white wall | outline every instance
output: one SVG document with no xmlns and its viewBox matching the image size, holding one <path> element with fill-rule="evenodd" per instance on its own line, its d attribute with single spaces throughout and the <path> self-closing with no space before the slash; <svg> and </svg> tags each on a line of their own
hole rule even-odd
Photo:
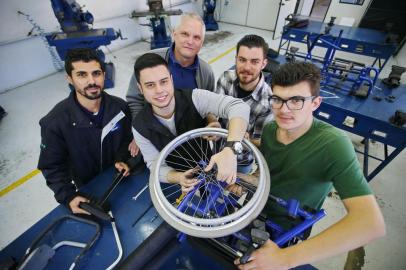
<svg viewBox="0 0 406 270">
<path fill-rule="evenodd" d="M 273 31 L 275 29 L 276 19 L 278 14 L 279 6 L 279 0 L 250 0 L 249 10 L 247 16 L 247 26 L 249 26 Z"/>
<path fill-rule="evenodd" d="M 31 16 L 37 24 L 47 32 L 59 31 L 59 25 L 55 17 L 49 0 L 1 0 L 0 9 L 0 93 L 14 88 L 56 72 L 56 70 L 53 66 L 52 59 L 43 42 L 38 36 L 31 37 L 27 37 L 27 33 L 31 30 L 32 26 L 24 16 L 18 14 L 17 11 L 21 11 Z M 113 51 L 126 46 L 142 39 L 150 38 L 151 32 L 149 28 L 144 26 L 140 26 L 140 23 L 148 23 L 147 18 L 130 19 L 129 15 L 133 10 L 142 11 L 149 10 L 145 0 L 117 0 L 113 2 L 110 0 L 76 0 L 81 5 L 86 7 L 82 8 L 92 13 L 94 17 L 94 28 L 113 28 L 116 30 L 121 29 L 123 37 L 128 38 L 125 40 L 114 40 L 108 48 Z M 194 11 L 196 3 L 187 0 L 163 0 L 164 8 L 182 9 L 184 11 Z M 170 19 L 172 26 L 178 22 L 178 16 L 172 16 Z M 104 52 L 108 51 L 103 47 Z"/>
<path fill-rule="evenodd" d="M 280 0 L 220 0 L 215 8 L 219 10 L 219 20 L 223 22 L 235 24 L 257 28 L 262 29 L 273 31 L 275 29 L 276 19 L 278 13 Z"/>
<path fill-rule="evenodd" d="M 300 4 L 301 5 L 298 10 L 300 15 L 306 16 L 310 16 L 310 14 L 314 1 L 315 0 L 302 0 Z"/>
<path fill-rule="evenodd" d="M 326 16 L 325 18 L 325 22 L 329 22 L 330 21 L 330 17 L 334 16 L 338 18 L 335 21 L 336 23 L 339 22 L 341 17 L 350 17 L 355 19 L 354 26 L 358 26 L 365 12 L 369 6 L 371 0 L 365 0 L 362 6 L 361 5 L 357 5 L 338 3 L 341 1 L 337 0 L 332 0 Z"/>
<path fill-rule="evenodd" d="M 230 23 L 242 25 L 246 25 L 247 19 L 247 13 L 249 5 L 249 0 L 232 0 L 228 1 L 228 5 L 226 0 L 221 0 L 218 5 L 217 3 L 216 10 L 218 7 L 221 12 L 220 15 L 220 21 Z"/>
</svg>

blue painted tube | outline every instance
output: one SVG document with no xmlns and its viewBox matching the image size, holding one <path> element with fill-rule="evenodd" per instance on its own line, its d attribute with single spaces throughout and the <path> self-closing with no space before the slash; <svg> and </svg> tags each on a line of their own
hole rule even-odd
<svg viewBox="0 0 406 270">
<path fill-rule="evenodd" d="M 286 232 L 276 239 L 272 240 L 280 247 L 281 247 L 294 237 L 298 235 L 310 227 L 326 215 L 325 210 L 321 210 L 314 214 L 312 219 L 307 219 L 300 224 L 296 226 L 290 230 Z"/>
<path fill-rule="evenodd" d="M 185 196 L 181 202 L 178 207 L 177 207 L 180 212 L 184 212 L 186 210 L 188 202 L 192 199 L 194 195 L 198 188 L 202 185 L 203 181 L 199 181 L 201 182 L 195 186 L 192 191 L 191 191 Z"/>
</svg>

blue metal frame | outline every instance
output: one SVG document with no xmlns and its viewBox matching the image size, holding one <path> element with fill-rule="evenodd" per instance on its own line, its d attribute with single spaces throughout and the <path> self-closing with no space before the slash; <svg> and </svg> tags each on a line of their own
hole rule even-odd
<svg viewBox="0 0 406 270">
<path fill-rule="evenodd" d="M 327 48 L 331 47 L 331 44 L 335 44 L 336 50 L 373 57 L 374 59 L 372 66 L 377 68 L 379 72 L 380 72 L 396 49 L 396 44 L 386 42 L 386 37 L 385 33 L 370 29 L 344 26 L 340 25 L 334 25 L 327 35 L 323 35 L 324 42 L 318 42 L 314 44 L 315 46 Z M 309 24 L 303 28 L 284 27 L 279 46 L 279 51 L 288 51 L 292 42 L 306 43 L 307 45 L 308 40 L 317 40 L 321 33 L 324 33 L 327 24 L 320 22 L 309 20 Z M 336 42 L 337 37 L 341 38 Z"/>
<path fill-rule="evenodd" d="M 221 216 L 225 213 L 227 206 L 239 207 L 237 200 L 232 194 L 224 195 L 223 190 L 227 184 L 223 182 L 212 183 L 209 179 L 213 178 L 202 171 L 197 177 L 200 182 L 182 199 L 177 207 L 178 210 L 184 213 L 191 213 L 209 218 L 214 214 Z M 270 219 L 266 220 L 266 231 L 268 231 L 271 238 L 278 246 L 282 247 L 290 241 L 296 238 L 303 240 L 303 233 L 326 215 L 324 210 L 317 211 L 313 214 L 306 211 L 300 208 L 300 202 L 294 199 L 290 199 L 286 201 L 280 198 L 277 198 L 270 195 L 270 199 L 274 201 L 279 205 L 287 210 L 287 215 L 293 217 L 302 219 L 302 221 L 289 230 L 285 230 Z M 227 244 L 232 245 L 238 238 L 249 245 L 253 242 L 250 236 L 240 231 L 227 238 Z M 202 194 L 199 199 L 194 194 L 201 186 L 205 186 L 205 193 L 211 194 L 204 199 Z M 182 241 L 186 239 L 185 235 L 181 234 L 178 241 Z M 199 165 L 205 168 L 204 161 L 200 161 Z M 237 178 L 236 184 L 241 180 Z M 222 200 L 216 200 L 221 197 Z M 234 250 L 237 247 L 233 246 Z"/>
<path fill-rule="evenodd" d="M 309 26 L 302 28 L 293 28 L 285 26 L 279 47 L 279 51 L 283 50 L 288 51 L 290 47 L 291 41 L 305 43 L 307 44 L 307 53 L 298 52 L 294 55 L 313 62 L 320 67 L 323 79 L 321 85 L 327 87 L 335 87 L 338 81 L 344 81 L 348 83 L 339 85 L 342 89 L 346 89 L 350 93 L 365 97 L 370 94 L 377 80 L 379 73 L 395 49 L 395 44 L 389 45 L 379 43 L 383 41 L 383 36 L 378 31 L 373 37 L 378 39 L 374 45 L 372 39 L 364 39 L 362 33 L 367 35 L 371 34 L 370 29 L 364 29 L 356 28 L 357 32 L 360 36 L 355 36 L 351 31 L 355 29 L 335 25 L 331 28 L 322 30 L 321 26 L 328 26 L 319 22 L 309 21 Z M 370 66 L 352 61 L 336 58 L 336 50 L 375 57 L 374 64 Z M 323 58 L 312 55 L 315 47 L 322 47 L 327 49 Z M 310 32 L 319 29 L 319 33 Z M 382 58 L 385 60 L 381 66 Z M 382 45 L 379 49 L 377 44 Z M 373 66 L 378 63 L 377 67 Z"/>
<path fill-rule="evenodd" d="M 352 92 L 358 90 L 364 83 L 368 86 L 368 90 L 366 96 L 368 96 L 376 82 L 379 72 L 378 68 L 370 67 L 357 67 L 359 68 L 352 67 L 348 70 L 340 68 L 335 62 L 338 61 L 335 57 L 336 51 L 340 49 L 339 45 L 341 42 L 343 31 L 342 29 L 336 38 L 331 39 L 327 38 L 325 40 L 324 36 L 319 36 L 311 41 L 309 37 L 307 40 L 307 45 L 308 49 L 307 53 L 305 57 L 306 60 L 314 60 L 313 58 L 312 51 L 316 44 L 322 44 L 326 46 L 327 50 L 324 57 L 321 68 L 322 79 L 321 86 L 333 86 L 336 82 L 334 79 L 342 80 L 343 76 L 342 75 L 343 72 L 350 73 L 352 74 L 345 76 L 345 81 L 352 83 L 347 91 Z M 370 75 L 373 70 L 373 76 Z"/>
</svg>

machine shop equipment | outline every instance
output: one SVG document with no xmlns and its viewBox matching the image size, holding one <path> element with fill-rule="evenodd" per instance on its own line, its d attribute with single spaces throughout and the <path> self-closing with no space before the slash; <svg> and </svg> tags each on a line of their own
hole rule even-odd
<svg viewBox="0 0 406 270">
<path fill-rule="evenodd" d="M 150 26 L 153 32 L 153 36 L 151 38 L 151 49 L 161 48 L 170 46 L 172 42 L 169 27 L 167 20 L 167 16 L 179 15 L 183 14 L 181 9 L 173 10 L 164 10 L 162 0 L 148 0 L 149 11 L 142 12 L 134 11 L 130 14 L 130 18 L 146 17 L 150 20 L 150 24 L 144 24 L 144 26 Z"/>
<path fill-rule="evenodd" d="M 387 42 L 386 34 L 374 30 L 362 28 L 344 26 L 334 24 L 335 18 L 333 16 L 327 24 L 310 20 L 308 18 L 295 15 L 291 15 L 286 18 L 287 23 L 284 27 L 278 51 L 285 50 L 288 62 L 300 57 L 305 61 L 310 61 L 319 66 L 323 77 L 322 87 L 332 89 L 338 89 L 361 98 L 365 98 L 370 94 L 376 83 L 380 72 L 387 62 L 389 58 L 395 50 L 396 44 Z M 373 59 L 373 64 L 354 62 L 353 58 L 347 59 L 340 58 L 335 55 L 339 51 L 367 56 Z M 305 43 L 306 47 L 305 52 L 299 52 L 296 48 L 293 52 L 292 42 Z M 325 52 L 323 56 L 315 55 L 315 48 L 323 48 Z"/>
<path fill-rule="evenodd" d="M 204 11 L 203 19 L 207 31 L 215 31 L 219 29 L 218 24 L 215 19 L 214 17 L 214 13 L 216 6 L 216 0 L 204 0 L 203 5 L 203 13 Z"/>
<path fill-rule="evenodd" d="M 109 45 L 114 40 L 120 37 L 122 39 L 121 31 L 116 31 L 112 28 L 105 28 L 93 29 L 92 26 L 94 19 L 93 15 L 87 11 L 83 11 L 81 6 L 74 0 L 51 0 L 52 7 L 55 15 L 60 25 L 62 32 L 51 33 L 46 35 L 46 38 L 50 46 L 55 46 L 57 52 L 60 58 L 64 60 L 67 52 L 69 49 L 80 48 L 88 48 L 95 49 L 100 59 L 103 61 L 105 60 L 105 55 L 99 47 Z M 105 70 L 106 75 L 105 82 L 105 88 L 110 88 L 114 87 L 114 79 L 115 71 L 113 63 L 106 63 Z"/>
</svg>

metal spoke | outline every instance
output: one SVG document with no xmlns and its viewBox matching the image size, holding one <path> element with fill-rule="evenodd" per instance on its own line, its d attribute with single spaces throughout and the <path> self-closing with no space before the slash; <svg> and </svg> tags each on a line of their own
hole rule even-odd
<svg viewBox="0 0 406 270">
<path fill-rule="evenodd" d="M 214 238 L 228 235 L 247 226 L 249 222 L 259 214 L 266 202 L 269 191 L 269 181 L 263 181 L 268 174 L 262 174 L 266 165 L 260 152 L 248 141 L 244 139 L 244 153 L 237 162 L 237 166 L 246 166 L 242 172 L 250 170 L 259 172 L 259 178 L 248 178 L 247 181 L 252 181 L 255 185 L 240 180 L 229 188 L 226 182 L 219 181 L 216 176 L 217 172 L 216 168 L 209 172 L 204 172 L 205 166 L 211 157 L 224 149 L 228 134 L 224 129 L 204 128 L 186 132 L 178 136 L 163 149 L 157 159 L 157 164 L 151 172 L 150 183 L 152 187 L 151 198 L 155 207 L 162 218 L 174 226 L 177 230 L 193 236 Z M 189 170 L 193 172 L 193 177 L 201 182 L 190 188 L 192 190 L 180 197 L 183 188 L 178 184 L 159 184 L 161 168 L 164 163 L 183 173 Z M 205 137 L 216 137 L 217 141 L 206 140 Z M 178 207 L 181 199 L 182 207 Z"/>
<path fill-rule="evenodd" d="M 200 150 L 202 155 L 201 158 L 201 160 L 207 161 L 209 160 L 207 156 L 205 154 L 203 150 L 203 145 L 199 146 L 199 144 L 197 140 L 196 139 L 196 138 L 193 139 L 197 142 L 196 143 Z M 199 141 L 202 142 L 202 139 Z M 198 154 L 197 152 L 196 154 Z"/>
<path fill-rule="evenodd" d="M 181 155 L 176 149 L 172 150 L 175 151 L 188 165 L 192 167 L 190 168 L 196 167 L 192 165 L 186 160 L 186 158 Z M 195 161 L 194 161 L 193 157 L 191 157 L 194 162 L 197 162 Z M 182 144 L 181 147 L 183 147 Z M 184 167 L 186 167 L 185 165 Z"/>
<path fill-rule="evenodd" d="M 196 162 L 194 160 L 188 159 L 184 157 L 170 153 L 168 156 L 171 156 L 183 159 L 186 161 Z"/>
</svg>

